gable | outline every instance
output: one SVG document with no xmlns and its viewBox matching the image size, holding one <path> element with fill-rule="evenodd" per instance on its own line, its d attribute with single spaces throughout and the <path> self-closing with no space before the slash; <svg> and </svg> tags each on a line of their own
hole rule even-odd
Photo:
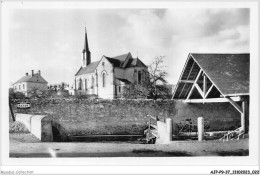
<svg viewBox="0 0 260 175">
<path fill-rule="evenodd" d="M 249 54 L 194 54 L 190 53 L 188 57 L 177 85 L 174 92 L 173 97 L 175 99 L 186 99 L 190 98 L 193 99 L 204 98 L 214 98 L 222 96 L 249 95 Z M 193 87 L 196 83 L 196 88 Z M 204 80 L 204 76 L 206 77 Z"/>
</svg>

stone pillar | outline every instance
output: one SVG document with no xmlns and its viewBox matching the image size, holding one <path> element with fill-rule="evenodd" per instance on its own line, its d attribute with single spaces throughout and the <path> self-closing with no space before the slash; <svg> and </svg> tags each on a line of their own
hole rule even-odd
<svg viewBox="0 0 260 175">
<path fill-rule="evenodd" d="M 198 126 L 198 141 L 203 141 L 204 139 L 204 118 L 202 117 L 198 117 L 197 122 L 198 120 L 197 128 Z"/>
<path fill-rule="evenodd" d="M 173 129 L 172 124 L 172 119 L 171 118 L 167 118 L 166 121 L 166 140 L 164 141 L 168 142 L 172 141 L 172 127 Z"/>
</svg>

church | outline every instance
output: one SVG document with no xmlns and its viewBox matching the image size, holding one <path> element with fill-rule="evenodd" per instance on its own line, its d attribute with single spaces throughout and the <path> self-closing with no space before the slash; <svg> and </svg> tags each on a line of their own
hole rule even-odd
<svg viewBox="0 0 260 175">
<path fill-rule="evenodd" d="M 99 61 L 91 62 L 91 53 L 89 49 L 87 34 L 86 28 L 85 31 L 85 41 L 83 51 L 83 58 L 82 65 L 79 69 L 75 75 L 75 83 L 74 85 L 75 89 L 75 93 L 79 95 L 95 95 L 99 98 L 107 99 L 111 99 L 122 98 L 123 90 L 125 86 L 129 86 L 133 84 L 141 84 L 144 80 L 147 74 L 147 66 L 138 58 L 133 58 L 130 52 L 118 56 L 110 57 L 103 55 Z"/>
</svg>

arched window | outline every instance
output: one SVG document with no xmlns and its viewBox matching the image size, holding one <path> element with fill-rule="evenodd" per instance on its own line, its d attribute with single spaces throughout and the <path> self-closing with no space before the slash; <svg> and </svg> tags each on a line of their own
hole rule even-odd
<svg viewBox="0 0 260 175">
<path fill-rule="evenodd" d="M 85 89 L 86 91 L 88 86 L 87 85 L 87 79 L 85 79 Z"/>
<path fill-rule="evenodd" d="M 138 71 L 138 83 L 140 84 L 142 80 L 142 75 L 141 71 Z"/>
<path fill-rule="evenodd" d="M 79 79 L 79 83 L 78 90 L 82 90 L 82 79 Z"/>
<path fill-rule="evenodd" d="M 102 75 L 103 85 L 103 87 L 106 87 L 106 74 L 104 72 Z"/>
<path fill-rule="evenodd" d="M 93 76 L 92 75 L 91 83 L 91 87 L 94 88 L 94 85 L 95 81 Z"/>
</svg>

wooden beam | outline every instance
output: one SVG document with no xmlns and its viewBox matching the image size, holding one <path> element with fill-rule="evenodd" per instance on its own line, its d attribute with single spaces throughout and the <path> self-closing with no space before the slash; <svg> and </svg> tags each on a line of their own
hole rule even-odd
<svg viewBox="0 0 260 175">
<path fill-rule="evenodd" d="M 236 103 L 235 102 L 232 98 L 233 97 L 225 97 L 237 110 L 241 113 L 243 113 L 243 109 Z"/>
<path fill-rule="evenodd" d="M 206 98 L 207 88 L 207 77 L 204 73 L 203 78 L 203 98 L 205 99 Z"/>
<path fill-rule="evenodd" d="M 243 101 L 242 102 L 242 109 L 243 113 L 241 113 L 241 130 L 244 131 L 245 131 L 245 127 L 246 123 L 245 125 L 246 116 L 246 112 L 245 114 L 246 108 L 246 104 L 245 100 Z"/>
<path fill-rule="evenodd" d="M 186 99 L 187 101 L 189 99 L 194 89 L 195 85 L 199 78 L 202 72 L 202 70 L 201 68 L 196 78 L 194 83 L 193 84 L 191 89 Z"/>
<path fill-rule="evenodd" d="M 229 102 L 229 100 L 225 98 L 210 98 L 206 99 L 192 99 L 184 100 L 185 103 L 218 103 Z M 241 101 L 241 98 L 239 97 L 229 97 L 235 102 Z"/>
<path fill-rule="evenodd" d="M 186 85 L 186 83 L 185 83 L 182 88 L 179 94 L 178 98 L 180 98 L 184 89 Z"/>
<path fill-rule="evenodd" d="M 197 83 L 195 83 L 195 86 L 198 91 L 200 94 L 203 99 L 204 97 L 204 96 L 203 92 Z"/>
<path fill-rule="evenodd" d="M 193 63 L 187 77 L 187 79 L 189 79 L 189 77 L 195 64 L 195 62 L 193 59 Z M 180 98 L 186 85 L 185 83 L 178 97 L 179 98 Z M 188 83 L 190 83 L 189 80 L 186 80 L 183 81 L 182 79 L 181 82 Z M 191 83 L 195 83 L 193 82 L 195 81 L 191 82 Z M 183 82 L 185 81 L 186 81 L 187 82 Z"/>
<path fill-rule="evenodd" d="M 207 98 L 207 97 L 211 91 L 214 86 L 213 84 L 212 84 L 205 95 L 205 98 Z"/>
<path fill-rule="evenodd" d="M 192 80 L 179 80 L 183 83 L 194 83 L 196 81 Z"/>
<path fill-rule="evenodd" d="M 195 61 L 193 59 L 193 63 L 191 68 L 187 77 L 188 80 L 189 78 L 189 77 L 195 64 Z"/>
</svg>

